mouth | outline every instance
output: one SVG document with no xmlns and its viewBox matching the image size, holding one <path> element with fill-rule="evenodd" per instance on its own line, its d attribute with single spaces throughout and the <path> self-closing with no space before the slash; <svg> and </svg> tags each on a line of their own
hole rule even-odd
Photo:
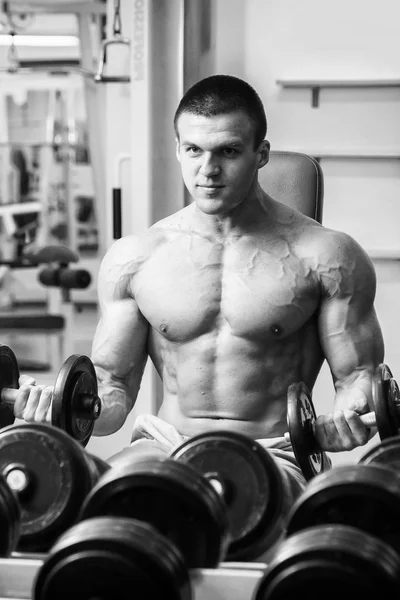
<svg viewBox="0 0 400 600">
<path fill-rule="evenodd" d="M 225 186 L 219 185 L 198 185 L 197 187 L 207 191 L 212 191 L 220 189 L 221 189 Z"/>
</svg>

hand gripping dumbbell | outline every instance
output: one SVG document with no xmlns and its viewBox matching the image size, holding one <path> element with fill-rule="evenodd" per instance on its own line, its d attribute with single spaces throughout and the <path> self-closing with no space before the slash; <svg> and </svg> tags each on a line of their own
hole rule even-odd
<svg viewBox="0 0 400 600">
<path fill-rule="evenodd" d="M 95 422 L 101 412 L 101 402 L 98 394 L 97 379 L 93 364 L 87 356 L 75 354 L 69 357 L 63 364 L 58 374 L 52 394 L 51 413 L 51 424 L 64 430 L 83 446 L 87 445 L 92 434 Z M 13 424 L 15 420 L 13 408 L 19 385 L 19 369 L 17 360 L 12 350 L 5 345 L 0 345 L 0 428 Z"/>
<path fill-rule="evenodd" d="M 318 446 L 314 433 L 314 427 L 317 418 L 309 390 L 303 382 L 291 384 L 288 389 L 287 419 L 288 431 L 284 436 L 286 440 L 290 442 L 299 465 L 306 479 L 309 480 L 330 467 L 325 454 Z M 400 427 L 400 395 L 399 388 L 388 366 L 382 363 L 377 368 L 372 381 L 372 396 L 374 407 L 374 411 L 359 416 L 363 423 L 368 427 L 377 427 L 380 438 L 383 439 L 398 434 Z"/>
<path fill-rule="evenodd" d="M 1 538 L 8 527 L 9 531 L 16 520 L 13 515 L 16 511 L 10 499 L 4 498 L 3 481 L 12 493 L 19 507 L 17 550 L 21 552 L 46 552 L 60 535 L 77 521 L 84 499 L 103 473 L 110 468 L 108 463 L 89 453 L 75 440 L 64 431 L 48 424 L 32 424 L 24 423 L 3 428 L 0 432 L 0 522 Z M 9 513 L 7 528 L 3 522 L 7 518 L 6 509 Z"/>
<path fill-rule="evenodd" d="M 357 598 L 369 599 L 382 598 L 398 598 L 400 591 L 400 556 L 387 544 L 374 536 L 354 527 L 346 525 L 316 525 L 294 534 L 282 541 L 277 547 L 266 568 L 263 576 L 257 585 L 251 600 L 279 600 L 305 597 L 309 600 L 319 600 L 326 597 L 350 600 Z"/>
</svg>

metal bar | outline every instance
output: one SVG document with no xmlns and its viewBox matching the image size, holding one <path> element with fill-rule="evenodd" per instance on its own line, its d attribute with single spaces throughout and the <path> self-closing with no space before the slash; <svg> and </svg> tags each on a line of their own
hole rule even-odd
<svg viewBox="0 0 400 600">
<path fill-rule="evenodd" d="M 400 79 L 386 79 L 356 80 L 358 79 L 350 80 L 317 80 L 319 79 L 303 80 L 277 79 L 276 83 L 285 88 L 333 88 L 385 88 L 400 87 Z"/>
<path fill-rule="evenodd" d="M 193 589 L 193 600 L 251 600 L 255 590 L 263 575 L 266 565 L 262 563 L 223 563 L 218 569 L 196 569 L 191 571 L 191 578 Z M 7 558 L 0 559 L 0 600 L 6 599 L 23 600 L 31 599 L 35 577 L 43 563 L 44 557 L 24 558 L 22 554 Z"/>
<path fill-rule="evenodd" d="M 44 1 L 35 0 L 33 3 L 28 1 L 24 3 L 17 0 L 9 0 L 9 11 L 15 13 L 41 13 L 50 14 L 62 13 L 70 14 L 72 13 L 84 15 L 105 15 L 107 10 L 106 3 L 98 2 L 98 3 L 93 0 L 78 2 L 63 2 L 56 3 L 52 0 Z"/>
<path fill-rule="evenodd" d="M 34 212 L 41 212 L 43 209 L 42 203 L 38 202 L 23 202 L 19 203 L 1 204 L 0 207 L 0 216 L 9 215 L 22 214 Z"/>
</svg>

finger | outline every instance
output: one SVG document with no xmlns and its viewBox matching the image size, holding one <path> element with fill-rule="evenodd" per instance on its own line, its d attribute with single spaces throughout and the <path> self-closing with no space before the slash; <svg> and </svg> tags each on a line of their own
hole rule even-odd
<svg viewBox="0 0 400 600">
<path fill-rule="evenodd" d="M 26 385 L 26 384 L 29 385 L 33 386 L 37 384 L 36 379 L 30 376 L 25 374 L 26 375 L 20 375 L 19 380 L 19 386 Z"/>
<path fill-rule="evenodd" d="M 318 417 L 314 425 L 314 435 L 317 443 L 320 448 L 324 450 L 334 451 L 334 449 L 337 443 L 337 436 L 336 429 L 333 422 L 333 413 L 327 413 Z"/>
<path fill-rule="evenodd" d="M 36 409 L 34 417 L 35 422 L 47 422 L 47 415 L 49 408 L 51 404 L 53 388 L 52 386 L 45 386 L 40 395 L 39 402 Z"/>
<path fill-rule="evenodd" d="M 35 387 L 28 384 L 23 384 L 17 391 L 16 398 L 15 398 L 13 411 L 16 418 L 23 419 L 23 415 L 30 395 L 31 390 Z"/>
<path fill-rule="evenodd" d="M 354 443 L 354 447 L 363 445 L 369 440 L 370 436 L 370 430 L 361 420 L 360 415 L 355 412 L 351 410 L 344 410 L 343 413 L 349 428 L 351 437 Z"/>
<path fill-rule="evenodd" d="M 22 414 L 22 418 L 27 422 L 31 422 L 35 421 L 35 416 L 36 410 L 39 404 L 41 393 L 45 386 L 33 386 L 30 390 L 29 396 L 24 410 Z"/>
<path fill-rule="evenodd" d="M 351 450 L 360 444 L 354 436 L 354 432 L 352 430 L 348 419 L 351 419 L 356 427 L 356 422 L 360 419 L 354 411 L 344 410 L 333 412 L 333 421 L 337 437 L 337 449 L 340 450 L 350 451 Z M 365 431 L 365 427 L 361 424 Z"/>
<path fill-rule="evenodd" d="M 47 423 L 52 423 L 52 410 L 51 403 L 47 411 L 45 420 L 46 420 Z"/>
<path fill-rule="evenodd" d="M 323 450 L 334 452 L 351 449 L 354 447 L 354 443 L 351 432 L 344 416 L 343 411 L 336 411 L 319 416 L 315 424 L 315 435 L 317 443 Z"/>
</svg>

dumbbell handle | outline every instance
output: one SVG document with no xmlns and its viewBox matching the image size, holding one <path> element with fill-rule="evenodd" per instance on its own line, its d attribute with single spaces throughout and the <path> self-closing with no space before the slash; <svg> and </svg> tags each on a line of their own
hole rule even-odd
<svg viewBox="0 0 400 600">
<path fill-rule="evenodd" d="M 364 424 L 365 426 L 370 428 L 376 426 L 376 416 L 374 411 L 370 412 L 359 416 L 361 420 Z M 290 443 L 290 434 L 291 433 L 287 432 L 284 434 L 284 438 L 286 442 Z"/>
<path fill-rule="evenodd" d="M 89 394 L 81 394 L 79 398 L 80 400 L 80 409 L 77 418 L 92 420 L 96 420 L 100 416 L 101 406 L 100 398 L 97 396 Z M 14 405 L 18 393 L 18 389 L 14 388 L 2 388 L 0 396 L 0 401 L 7 404 Z"/>
</svg>

